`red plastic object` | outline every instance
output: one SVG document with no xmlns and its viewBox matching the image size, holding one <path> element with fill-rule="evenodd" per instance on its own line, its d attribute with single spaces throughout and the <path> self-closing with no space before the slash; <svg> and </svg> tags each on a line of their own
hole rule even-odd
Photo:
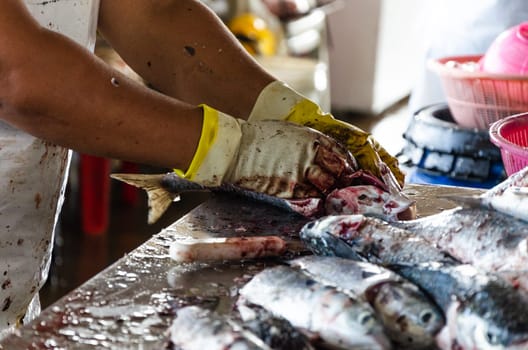
<svg viewBox="0 0 528 350">
<path fill-rule="evenodd" d="M 509 176 L 528 166 L 528 113 L 523 113 L 505 118 L 492 124 L 489 132 L 491 141 L 500 148 L 502 159 L 506 172 Z"/>
<path fill-rule="evenodd" d="M 80 187 L 81 209 L 81 223 L 83 232 L 89 234 L 101 234 L 107 231 L 109 223 L 110 199 L 110 175 L 111 163 L 109 159 L 82 154 L 80 157 Z"/>
<path fill-rule="evenodd" d="M 478 62 L 482 56 L 462 56 L 458 57 L 447 57 L 429 61 L 429 67 L 439 75 L 446 95 L 448 105 L 454 120 L 463 127 L 474 128 L 487 131 L 492 123 L 511 115 L 528 112 L 528 76 L 494 74 L 482 72 L 478 67 Z"/>
<path fill-rule="evenodd" d="M 135 206 L 138 205 L 140 199 L 139 195 L 139 191 L 136 187 L 129 185 L 125 183 L 121 183 L 122 191 L 121 195 L 124 203 L 131 206 Z M 125 173 L 139 173 L 139 167 L 136 163 L 126 162 L 122 162 L 120 172 Z"/>
</svg>

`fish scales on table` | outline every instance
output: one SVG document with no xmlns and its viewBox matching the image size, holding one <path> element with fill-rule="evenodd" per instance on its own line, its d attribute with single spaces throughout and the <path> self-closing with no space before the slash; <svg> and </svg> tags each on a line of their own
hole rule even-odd
<svg viewBox="0 0 528 350">
<path fill-rule="evenodd" d="M 373 309 L 369 304 L 357 298 L 339 291 L 335 288 L 320 283 L 291 267 L 280 265 L 265 269 L 257 274 L 239 290 L 240 296 L 237 303 L 243 305 L 257 305 L 280 317 L 287 319 L 294 327 L 317 336 L 321 343 L 339 349 L 390 349 L 390 343 L 383 331 L 382 325 L 376 317 Z"/>
<path fill-rule="evenodd" d="M 297 267 L 319 282 L 333 286 L 344 292 L 350 292 L 368 301 L 372 306 L 385 328 L 387 334 L 394 343 L 404 349 L 429 349 L 435 344 L 435 335 L 444 327 L 444 317 L 442 312 L 431 299 L 427 296 L 416 286 L 389 269 L 374 264 L 335 257 L 306 256 L 287 261 L 290 266 Z"/>
<path fill-rule="evenodd" d="M 195 191 L 206 191 L 232 193 L 254 200 L 272 205 L 288 211 L 297 213 L 306 217 L 317 217 L 325 214 L 325 209 L 334 213 L 339 210 L 347 212 L 375 214 L 388 220 L 395 220 L 398 214 L 406 212 L 415 202 L 402 193 L 396 182 L 387 175 L 385 182 L 380 180 L 364 171 L 360 170 L 350 179 L 351 183 L 335 189 L 329 194 L 306 198 L 281 198 L 248 190 L 234 184 L 227 183 L 217 187 L 207 187 L 180 177 L 174 172 L 163 174 L 112 174 L 111 177 L 136 187 L 144 189 L 147 193 L 149 209 L 148 218 L 149 223 L 155 223 L 172 203 L 179 200 L 181 193 Z"/>
<path fill-rule="evenodd" d="M 310 222 L 304 225 L 300 232 L 301 239 L 316 255 L 333 256 L 385 265 L 402 263 L 415 264 L 425 262 L 436 261 L 448 264 L 459 264 L 459 261 L 447 253 L 439 249 L 417 233 L 394 226 L 380 219 L 361 215 L 338 215 L 334 216 L 327 216 Z"/>
<path fill-rule="evenodd" d="M 437 344 L 442 349 L 509 349 L 513 350 L 528 349 L 528 297 L 525 291 L 517 289 L 504 280 L 492 274 L 484 274 L 471 265 L 445 266 L 435 263 L 392 266 L 396 271 L 429 293 L 446 314 L 446 325 L 437 338 Z"/>
</svg>

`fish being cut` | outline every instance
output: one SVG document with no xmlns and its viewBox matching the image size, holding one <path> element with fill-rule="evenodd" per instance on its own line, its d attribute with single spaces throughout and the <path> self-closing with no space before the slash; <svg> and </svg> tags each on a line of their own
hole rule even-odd
<svg viewBox="0 0 528 350">
<path fill-rule="evenodd" d="M 446 325 L 442 331 L 437 337 L 437 343 L 440 348 L 448 350 L 455 349 L 528 349 L 528 323 L 526 317 L 528 313 L 528 295 L 505 281 L 492 274 L 483 274 L 470 265 L 449 266 L 433 263 L 428 264 L 391 266 L 399 273 L 429 293 L 446 314 Z"/>
<path fill-rule="evenodd" d="M 439 249 L 417 233 L 394 226 L 380 219 L 361 215 L 337 215 L 333 216 L 327 216 L 310 222 L 304 225 L 300 232 L 301 240 L 317 255 L 334 256 L 384 265 L 403 263 L 415 264 L 424 262 L 437 261 L 449 264 L 459 264 L 457 260 L 447 253 Z"/>
<path fill-rule="evenodd" d="M 294 327 L 316 335 L 322 343 L 337 349 L 365 349 L 373 350 L 390 348 L 390 343 L 384 334 L 382 326 L 376 317 L 373 308 L 367 303 L 314 280 L 296 269 L 286 266 L 277 266 L 265 269 L 257 274 L 245 285 L 240 290 L 239 304 L 254 304 L 264 308 L 273 314 L 287 319 Z"/>
<path fill-rule="evenodd" d="M 255 200 L 263 202 L 291 211 L 298 213 L 306 217 L 317 217 L 325 214 L 325 208 L 329 208 L 333 213 L 339 210 L 356 213 L 362 213 L 367 212 L 384 218 L 388 220 L 395 220 L 398 214 L 406 212 L 415 202 L 408 198 L 402 192 L 386 184 L 363 171 L 358 171 L 356 176 L 352 176 L 351 180 L 354 185 L 335 190 L 330 197 L 329 204 L 325 206 L 326 196 L 317 197 L 285 199 L 248 190 L 233 184 L 224 184 L 220 187 L 210 188 L 182 178 L 173 172 L 165 174 L 152 175 L 142 174 L 112 174 L 111 177 L 136 187 L 144 189 L 147 193 L 149 209 L 148 218 L 149 223 L 155 223 L 172 203 L 179 200 L 180 193 L 192 191 L 213 191 L 234 193 Z"/>
<path fill-rule="evenodd" d="M 397 345 L 405 349 L 424 349 L 432 347 L 435 342 L 435 337 L 444 325 L 444 317 L 442 312 L 431 299 L 427 296 L 416 286 L 389 269 L 374 264 L 335 257 L 324 257 L 311 255 L 298 258 L 288 261 L 289 265 L 300 268 L 304 272 L 317 281 L 337 288 L 342 291 L 361 297 L 369 302 L 382 322 L 388 336 Z"/>
<path fill-rule="evenodd" d="M 471 206 L 480 206 L 496 210 L 501 212 L 523 220 L 528 222 L 528 167 L 525 168 L 507 178 L 507 179 L 485 192 L 479 196 L 444 196 Z"/>
<path fill-rule="evenodd" d="M 458 207 L 415 220 L 391 222 L 389 226 L 402 228 L 429 241 L 441 249 L 447 252 L 462 262 L 471 264 L 485 271 L 511 271 L 527 269 L 528 263 L 528 226 L 525 221 L 521 220 L 500 212 L 483 208 L 462 208 Z M 378 225 L 369 218 L 369 225 Z"/>
</svg>

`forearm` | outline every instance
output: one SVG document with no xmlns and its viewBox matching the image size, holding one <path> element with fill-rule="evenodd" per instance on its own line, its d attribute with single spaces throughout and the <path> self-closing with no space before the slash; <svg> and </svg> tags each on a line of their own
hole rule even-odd
<svg viewBox="0 0 528 350">
<path fill-rule="evenodd" d="M 3 37 L 0 42 L 0 118 L 13 125 L 43 139 L 86 153 L 167 167 L 186 168 L 191 160 L 200 136 L 202 117 L 202 109 L 159 94 L 132 81 L 110 68 L 90 53 L 64 37 L 40 28 L 29 20 L 21 34 L 0 23 Z"/>
<path fill-rule="evenodd" d="M 261 90 L 275 78 L 264 71 L 227 30 L 218 17 L 197 0 L 151 1 L 117 0 L 101 0 L 99 27 L 105 38 L 130 66 L 156 89 L 166 94 L 194 104 L 205 103 L 234 116 L 247 118 L 256 99 Z"/>
</svg>

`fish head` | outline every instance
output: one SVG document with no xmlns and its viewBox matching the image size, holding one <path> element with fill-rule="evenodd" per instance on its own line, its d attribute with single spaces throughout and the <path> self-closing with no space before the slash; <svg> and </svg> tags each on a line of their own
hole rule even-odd
<svg viewBox="0 0 528 350">
<path fill-rule="evenodd" d="M 414 285 L 410 283 L 390 282 L 383 283 L 367 291 L 367 297 L 379 316 L 381 317 L 390 337 L 400 345 L 406 347 L 418 347 L 422 348 L 431 347 L 435 341 L 435 335 L 442 329 L 445 324 L 445 320 L 442 311 Z"/>
<path fill-rule="evenodd" d="M 364 239 L 360 234 L 360 230 L 366 218 L 362 215 L 335 215 L 323 217 L 310 222 L 304 225 L 300 231 L 300 238 L 312 251 L 315 255 L 334 256 L 356 260 L 365 260 L 360 253 L 368 249 L 369 244 L 368 239 Z"/>
<path fill-rule="evenodd" d="M 495 350 L 503 349 L 514 350 L 528 349 L 528 333 L 520 333 L 507 324 L 498 324 L 493 321 L 493 317 L 485 317 L 493 315 L 478 315 L 469 308 L 461 307 L 456 314 L 456 343 L 465 348 L 472 349 Z"/>
<path fill-rule="evenodd" d="M 359 185 L 357 186 L 350 186 L 334 190 L 326 197 L 325 204 L 326 215 L 361 214 L 367 214 L 377 216 L 389 220 L 393 220 L 397 219 L 398 214 L 402 213 L 411 207 L 415 202 L 400 192 L 388 192 L 376 186 L 370 185 Z"/>
<path fill-rule="evenodd" d="M 336 334 L 335 339 L 341 339 L 343 345 L 352 347 L 355 349 L 374 349 L 379 350 L 391 348 L 390 342 L 384 332 L 383 328 L 374 311 L 368 304 L 357 303 L 353 307 L 352 305 L 346 310 L 338 315 L 333 321 L 334 326 L 336 322 L 342 326 L 333 328 L 343 334 Z"/>
</svg>

